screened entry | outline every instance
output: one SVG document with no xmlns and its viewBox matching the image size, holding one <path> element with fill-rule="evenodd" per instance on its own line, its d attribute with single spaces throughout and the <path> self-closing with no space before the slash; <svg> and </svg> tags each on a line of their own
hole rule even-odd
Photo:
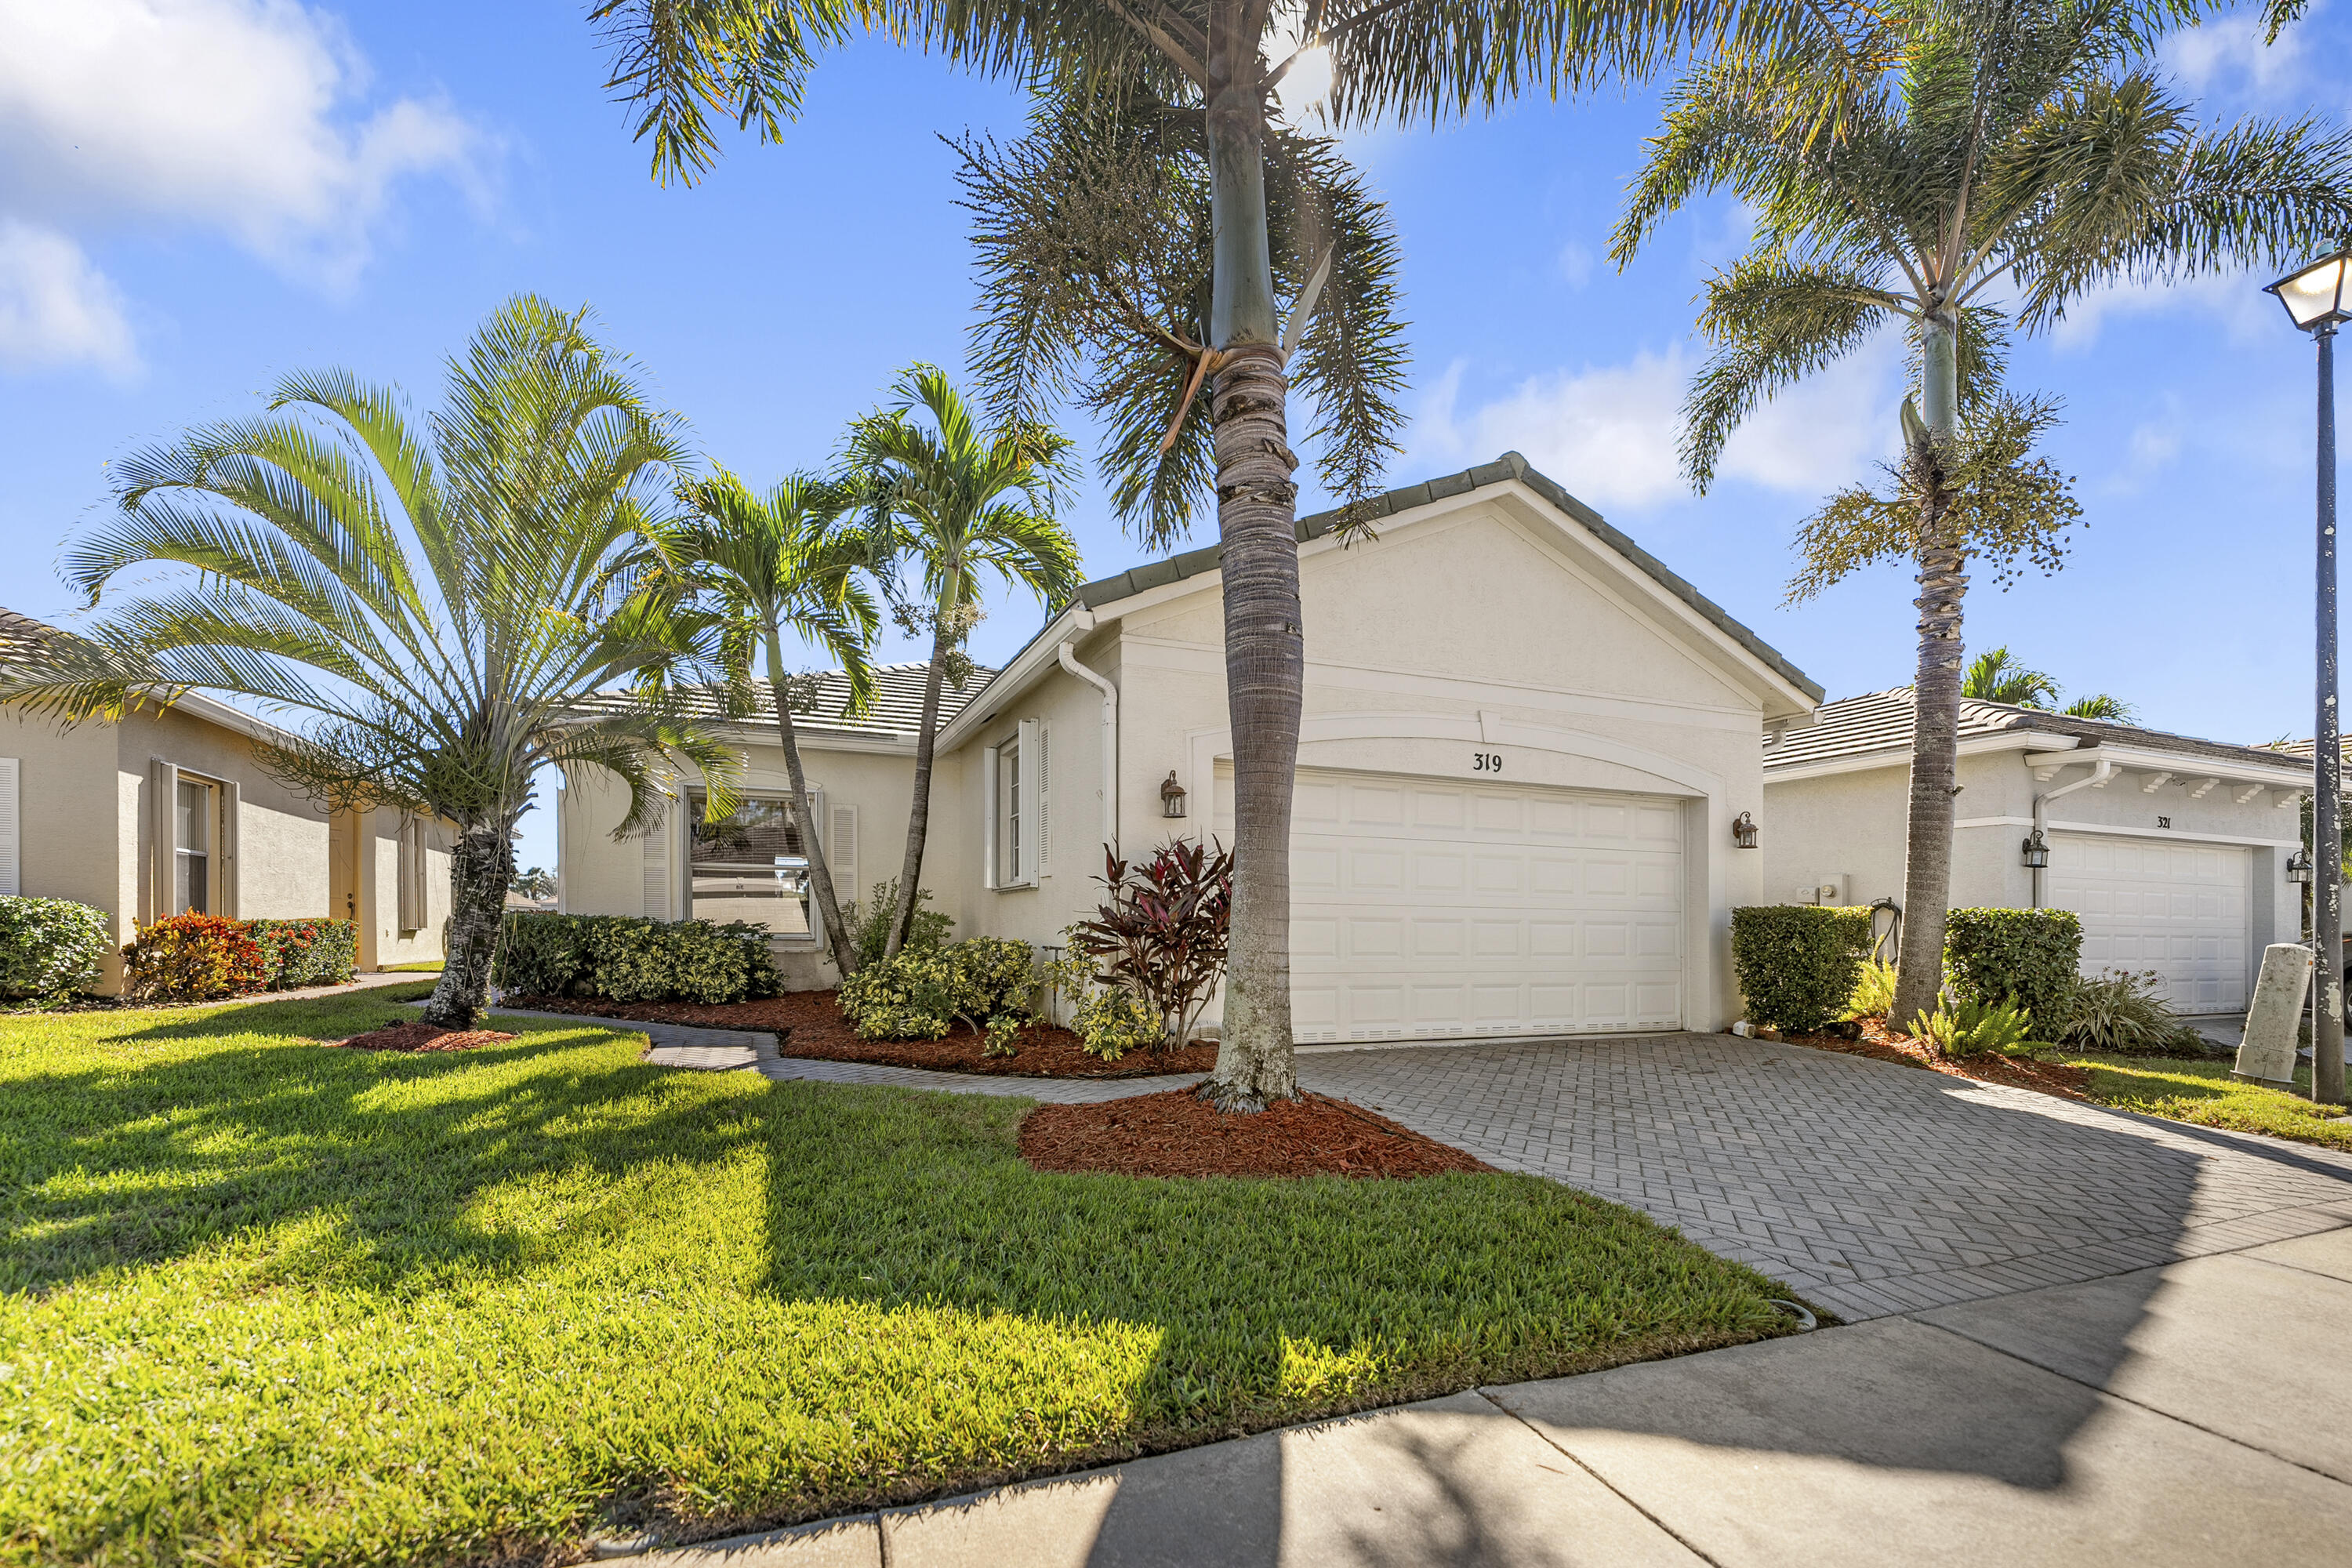
<svg viewBox="0 0 2352 1568">
<path fill-rule="evenodd" d="M 789 799 L 755 797 L 743 800 L 732 815 L 718 822 L 705 821 L 706 796 L 691 792 L 686 797 L 690 836 L 689 911 L 691 918 L 719 922 L 742 921 L 764 927 L 781 935 L 805 936 L 812 932 L 805 843 Z"/>
</svg>

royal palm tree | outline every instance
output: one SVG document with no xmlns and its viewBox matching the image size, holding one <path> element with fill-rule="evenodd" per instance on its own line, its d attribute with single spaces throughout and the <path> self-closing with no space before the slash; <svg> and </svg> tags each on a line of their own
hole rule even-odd
<svg viewBox="0 0 2352 1568">
<path fill-rule="evenodd" d="M 814 645 L 842 668 L 848 685 L 847 717 L 862 713 L 871 698 L 872 679 L 868 653 L 879 624 L 878 605 L 860 577 L 870 558 L 863 534 L 842 525 L 853 496 L 840 485 L 807 474 L 792 475 L 762 495 L 755 495 L 734 476 L 723 471 L 690 484 L 680 493 L 695 517 L 670 544 L 684 583 L 702 604 L 710 619 L 701 626 L 707 654 L 730 692 L 742 693 L 762 670 L 784 757 L 814 898 L 836 965 L 845 978 L 856 970 L 856 954 L 826 858 L 824 832 L 813 816 L 793 716 L 796 692 L 803 685 L 785 671 L 784 640 Z"/>
<path fill-rule="evenodd" d="M 2141 0 L 1896 0 L 1882 12 L 1900 47 L 1882 76 L 1828 81 L 1801 55 L 1739 56 L 1697 70 L 1675 89 L 1614 241 L 1613 256 L 1627 261 L 1667 215 L 1698 194 L 1727 188 L 1758 214 L 1750 250 L 1707 283 L 1700 324 L 1717 350 L 1695 380 L 1686 406 L 1685 468 L 1703 489 L 1733 428 L 1772 393 L 1859 349 L 1883 323 L 1900 324 L 1915 351 L 1898 508 L 1848 491 L 1809 527 L 1797 598 L 1870 560 L 1909 557 L 1921 592 L 1898 1018 L 1930 1009 L 1939 985 L 1949 874 L 1963 598 L 1970 553 L 2054 565 L 2053 531 L 2073 516 L 2062 479 L 2023 459 L 2050 410 L 1999 395 L 2005 328 L 2043 331 L 2088 289 L 2112 280 L 2157 281 L 2302 257 L 2352 232 L 2352 142 L 2309 121 L 2201 129 L 2148 63 L 2157 35 L 2194 14 Z"/>
<path fill-rule="evenodd" d="M 596 344 L 586 317 L 525 296 L 501 306 L 447 368 L 444 405 L 418 420 L 396 391 L 339 371 L 293 375 L 277 384 L 262 415 L 196 429 L 113 465 L 116 515 L 68 549 L 62 572 L 94 606 L 90 623 L 10 677 L 0 694 L 72 721 L 164 707 L 193 689 L 255 704 L 295 726 L 289 742 L 260 748 L 264 766 L 334 807 L 393 805 L 456 825 L 446 963 L 424 1017 L 447 1028 L 469 1027 L 485 1004 L 504 899 L 514 874 L 511 836 L 542 766 L 604 768 L 630 788 L 620 836 L 658 820 L 660 774 L 690 762 L 710 776 L 713 810 L 732 810 L 734 759 L 650 680 L 683 651 L 661 597 L 640 592 L 634 568 L 688 452 L 675 419 L 651 406 L 626 361 Z M 124 573 L 182 568 L 108 602 Z"/>
<path fill-rule="evenodd" d="M 1288 395 L 1302 331 L 1314 343 L 1298 372 L 1318 395 L 1327 437 L 1326 472 L 1350 497 L 1369 491 L 1391 429 L 1379 411 L 1387 344 L 1385 230 L 1347 221 L 1349 192 L 1334 188 L 1327 221 L 1294 225 L 1297 236 L 1328 235 L 1321 248 L 1283 249 L 1283 191 L 1316 184 L 1277 111 L 1276 89 L 1304 57 L 1323 51 L 1333 72 L 1326 112 L 1336 124 L 1489 111 L 1525 91 L 1566 92 L 1608 76 L 1643 73 L 1677 47 L 1718 41 L 1755 49 L 1807 40 L 1821 61 L 1857 58 L 1834 26 L 1868 10 L 1802 0 L 1555 0 L 1467 6 L 1443 0 L 993 0 L 951 5 L 827 0 L 599 0 L 590 13 L 612 47 L 611 89 L 641 110 L 635 134 L 651 140 L 656 177 L 693 180 L 716 158 L 715 111 L 773 142 L 799 109 L 817 53 L 869 29 L 1034 89 L 1049 120 L 1097 113 L 1173 132 L 1169 151 L 1189 163 L 1209 221 L 1184 225 L 1193 254 L 1152 251 L 1171 227 L 1166 202 L 1133 204 L 1134 242 L 1118 266 L 1200 261 L 1207 298 L 1175 321 L 1156 318 L 1164 289 L 1099 300 L 1177 361 L 1171 376 L 1128 342 L 1098 344 L 1092 386 L 1121 405 L 1111 437 L 1115 467 L 1192 487 L 1212 475 L 1220 539 L 1229 710 L 1234 739 L 1236 882 L 1220 1058 L 1208 1093 L 1223 1109 L 1251 1110 L 1296 1094 L 1288 979 L 1290 817 L 1305 669 Z M 1205 381 L 1208 437 L 1170 466 L 1136 458 L 1163 425 L 1175 439 Z M 1097 216 L 1120 205 L 1100 192 L 1084 204 Z M 1337 279 L 1325 321 L 1319 279 Z M 1155 173 L 1149 187 L 1165 195 L 1173 183 Z M 1360 371 L 1346 363 L 1357 347 L 1370 355 Z"/>
<path fill-rule="evenodd" d="M 960 689 L 971 675 L 965 643 L 981 616 L 983 576 L 992 573 L 1008 586 L 1026 587 L 1051 609 L 1065 604 L 1078 586 L 1079 550 L 1055 511 L 1066 475 L 1067 439 L 1045 424 L 1019 419 L 985 431 L 938 367 L 918 364 L 900 377 L 892 405 L 854 423 L 845 447 L 845 465 L 867 513 L 867 547 L 888 588 L 899 593 L 904 573 L 919 578 L 919 591 L 901 594 L 900 620 L 909 632 L 929 634 L 931 647 L 919 724 L 908 837 L 885 956 L 895 955 L 907 940 L 919 903 L 919 879 L 926 845 L 931 773 L 942 686 L 951 679 Z"/>
</svg>

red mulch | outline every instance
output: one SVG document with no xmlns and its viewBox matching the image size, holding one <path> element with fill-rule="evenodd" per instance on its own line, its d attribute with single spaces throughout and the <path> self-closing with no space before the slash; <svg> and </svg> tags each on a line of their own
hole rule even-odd
<svg viewBox="0 0 2352 1568">
<path fill-rule="evenodd" d="M 1473 1156 L 1345 1101 L 1310 1093 L 1253 1115 L 1221 1114 L 1187 1089 L 1088 1105 L 1045 1105 L 1024 1117 L 1019 1133 L 1019 1152 L 1035 1169 L 1051 1172 L 1098 1172 L 1143 1176 L 1302 1177 L 1323 1173 L 1350 1177 L 1412 1177 L 1492 1170 Z"/>
<path fill-rule="evenodd" d="M 513 1034 L 484 1029 L 452 1031 L 420 1021 L 407 1021 L 374 1029 L 332 1044 L 347 1048 L 377 1051 L 415 1052 L 462 1051 L 514 1039 Z"/>
<path fill-rule="evenodd" d="M 2088 1068 L 2006 1058 L 1996 1053 L 1958 1059 L 1935 1057 L 1923 1041 L 1888 1032 L 1882 1018 L 1862 1020 L 1863 1038 L 1852 1039 L 1825 1035 L 1790 1036 L 1790 1043 L 1926 1068 L 1951 1076 L 2044 1092 L 2062 1098 L 2084 1100 L 2092 1075 Z"/>
<path fill-rule="evenodd" d="M 505 999 L 512 1006 L 621 1019 L 771 1032 L 779 1036 L 782 1056 L 1001 1076 L 1047 1078 L 1120 1079 L 1171 1073 L 1205 1073 L 1214 1068 L 1216 1046 L 1199 1043 L 1172 1052 L 1131 1052 L 1110 1063 L 1087 1054 L 1075 1033 L 1056 1026 L 1034 1024 L 1021 1032 L 1014 1057 L 982 1058 L 981 1035 L 960 1023 L 940 1041 L 869 1041 L 859 1038 L 840 1013 L 834 991 L 807 991 L 737 1004 L 616 1003 L 598 1000 L 514 996 Z"/>
</svg>

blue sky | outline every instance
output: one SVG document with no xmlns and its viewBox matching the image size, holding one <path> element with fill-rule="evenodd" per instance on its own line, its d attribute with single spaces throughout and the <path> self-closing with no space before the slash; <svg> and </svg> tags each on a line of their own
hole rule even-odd
<svg viewBox="0 0 2352 1568">
<path fill-rule="evenodd" d="M 698 187 L 656 188 L 622 110 L 604 99 L 603 55 L 578 6 L 221 0 L 0 0 L 0 426 L 9 434 L 0 504 L 0 605 L 52 618 L 73 610 L 54 570 L 60 544 L 100 514 L 106 460 L 191 424 L 251 411 L 257 392 L 288 369 L 341 363 L 432 398 L 440 362 L 499 299 L 523 289 L 597 309 L 609 342 L 634 353 L 711 457 L 758 482 L 824 459 L 844 424 L 914 359 L 961 365 L 971 313 L 970 258 L 943 133 L 1017 127 L 1022 106 L 1009 91 L 878 44 L 849 47 L 819 68 L 805 115 L 780 147 L 741 140 Z M 1867 573 L 1794 612 L 1780 607 L 1792 526 L 1831 490 L 1869 475 L 1895 440 L 1901 352 L 1889 341 L 1762 413 L 1727 457 L 1727 477 L 1702 500 L 1674 471 L 1675 407 L 1700 352 L 1688 329 L 1700 280 L 1740 247 L 1742 216 L 1720 201 L 1682 216 L 1622 275 L 1602 253 L 1656 100 L 1641 90 L 1565 104 L 1528 101 L 1488 121 L 1354 135 L 1350 150 L 1391 206 L 1402 238 L 1414 419 L 1391 477 L 1402 484 L 1520 449 L 1841 696 L 1906 681 L 1913 658 L 1908 583 L 1893 569 Z M 2066 402 L 2052 452 L 2076 479 L 2086 519 L 2063 574 L 1969 596 L 1969 647 L 2005 643 L 2074 692 L 2113 691 L 2155 725 L 2240 741 L 2309 732 L 2310 351 L 2249 278 L 2107 293 L 2017 355 L 2012 382 Z M 2209 117 L 2346 113 L 2343 16 L 2325 10 L 2269 50 L 2247 21 L 2228 17 L 2173 41 L 2167 64 Z M 1094 575 L 1138 558 L 1091 486 L 1072 518 Z M 1036 627 L 1035 605 L 1001 600 L 974 639 L 981 658 L 1003 657 Z M 552 862 L 551 832 L 528 826 L 524 858 Z"/>
</svg>

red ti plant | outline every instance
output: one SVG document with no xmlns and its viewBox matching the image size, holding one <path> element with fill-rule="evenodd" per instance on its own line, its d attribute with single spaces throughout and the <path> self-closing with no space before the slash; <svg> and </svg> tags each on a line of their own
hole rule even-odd
<svg viewBox="0 0 2352 1568">
<path fill-rule="evenodd" d="M 1109 898 L 1095 917 L 1071 928 L 1072 947 L 1103 967 L 1096 979 L 1133 992 L 1157 1011 L 1162 1021 L 1161 1049 L 1188 1044 L 1198 1017 L 1225 972 L 1234 861 L 1231 851 L 1178 837 L 1160 847 L 1149 859 L 1129 865 L 1107 846 L 1104 881 Z"/>
</svg>

